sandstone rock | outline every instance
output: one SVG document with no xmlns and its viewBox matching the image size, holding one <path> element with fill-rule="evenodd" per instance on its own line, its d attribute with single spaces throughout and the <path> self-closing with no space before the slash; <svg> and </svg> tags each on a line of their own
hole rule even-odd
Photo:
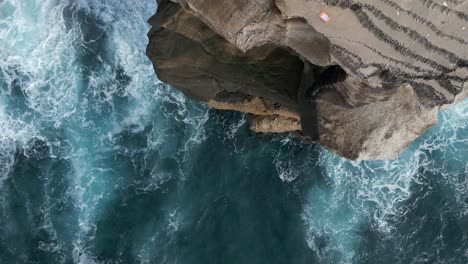
<svg viewBox="0 0 468 264">
<path fill-rule="evenodd" d="M 418 102 L 416 93 L 411 85 L 406 85 L 395 90 L 394 94 L 387 100 L 378 101 L 351 108 L 330 103 L 336 95 L 334 91 L 328 91 L 321 96 L 322 102 L 318 103 L 318 111 L 321 117 L 320 136 L 320 144 L 339 155 L 351 159 L 359 159 L 363 160 L 376 159 L 395 159 L 402 150 L 429 128 L 437 123 L 437 108 L 427 109 Z"/>
<path fill-rule="evenodd" d="M 380 1 L 358 0 L 183 0 L 174 1 L 160 0 L 158 13 L 150 21 L 148 54 L 160 79 L 183 91 L 188 96 L 203 101 L 216 108 L 234 110 L 252 114 L 251 129 L 260 132 L 284 132 L 302 130 L 302 134 L 332 151 L 349 159 L 393 159 L 410 143 L 436 122 L 438 110 L 464 99 L 468 93 L 468 1 L 449 1 L 423 0 L 407 1 L 385 0 Z M 319 13 L 324 10 L 332 17 L 328 24 L 320 20 Z"/>
<path fill-rule="evenodd" d="M 159 78 L 184 92 L 188 96 L 199 100 L 206 101 L 215 98 L 218 93 L 225 92 L 233 93 L 237 92 L 260 97 L 271 98 L 276 102 L 293 109 L 297 108 L 296 97 L 296 88 L 299 84 L 302 68 L 302 62 L 297 56 L 293 56 L 286 50 L 273 46 L 254 49 L 247 52 L 242 51 L 209 28 L 198 18 L 194 16 L 175 3 L 162 1 L 159 6 L 158 14 L 149 21 L 154 26 L 149 33 L 150 42 L 148 46 L 148 55 L 152 60 Z"/>
<path fill-rule="evenodd" d="M 252 131 L 262 133 L 281 133 L 295 131 L 301 131 L 301 125 L 300 120 L 296 119 L 279 116 L 251 116 L 250 121 L 250 125 L 249 127 Z"/>
<path fill-rule="evenodd" d="M 259 116 L 278 116 L 293 119 L 300 121 L 300 117 L 298 113 L 276 103 L 270 100 L 258 97 L 247 96 L 237 99 L 233 94 L 229 94 L 227 98 L 223 99 L 218 97 L 207 102 L 208 105 L 214 108 L 222 110 L 233 110 L 245 113 L 247 113 Z"/>
</svg>

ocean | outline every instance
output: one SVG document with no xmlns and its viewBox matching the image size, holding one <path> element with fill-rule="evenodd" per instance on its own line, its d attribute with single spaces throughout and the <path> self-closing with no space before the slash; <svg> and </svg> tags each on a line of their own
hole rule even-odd
<svg viewBox="0 0 468 264">
<path fill-rule="evenodd" d="M 0 263 L 356 263 L 468 263 L 468 100 L 439 113 L 439 124 L 429 130 L 394 161 L 348 161 L 334 155 L 318 146 L 305 144 L 291 135 L 256 134 L 248 130 L 247 119 L 243 114 L 216 110 L 189 99 L 176 90 L 158 80 L 145 53 L 149 26 L 146 21 L 156 12 L 156 0 L 125 1 L 121 0 L 0 0 Z"/>
</svg>

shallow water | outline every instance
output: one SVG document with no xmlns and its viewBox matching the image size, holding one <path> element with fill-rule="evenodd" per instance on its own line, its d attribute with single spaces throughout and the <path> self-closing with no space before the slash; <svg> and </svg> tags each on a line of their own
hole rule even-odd
<svg viewBox="0 0 468 264">
<path fill-rule="evenodd" d="M 335 156 L 317 146 L 304 145 L 289 135 L 260 135 L 249 132 L 243 114 L 211 110 L 158 81 L 145 54 L 148 26 L 146 21 L 156 10 L 155 1 L 31 0 L 0 0 L 0 263 L 468 263 L 468 99 L 448 111 L 441 112 L 439 125 L 431 129 L 409 147 L 398 160 L 383 162 L 350 162 Z"/>
</svg>

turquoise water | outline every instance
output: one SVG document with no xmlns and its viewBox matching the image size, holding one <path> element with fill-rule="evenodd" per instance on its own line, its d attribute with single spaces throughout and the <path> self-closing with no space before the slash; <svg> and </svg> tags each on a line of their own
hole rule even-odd
<svg viewBox="0 0 468 264">
<path fill-rule="evenodd" d="M 216 111 L 191 100 L 157 80 L 150 63 L 145 54 L 148 26 L 146 21 L 156 10 L 155 1 L 33 0 L 0 0 L 0 263 L 468 263 L 468 100 L 447 111 L 440 112 L 440 124 L 429 130 L 395 161 L 379 162 L 350 162 L 335 156 L 317 146 L 304 145 L 289 135 L 260 135 L 248 131 L 245 117 L 237 113 Z"/>
</svg>

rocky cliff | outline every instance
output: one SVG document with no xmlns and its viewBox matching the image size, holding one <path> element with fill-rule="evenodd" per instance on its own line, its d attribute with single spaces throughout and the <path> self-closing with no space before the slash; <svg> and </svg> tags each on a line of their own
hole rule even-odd
<svg viewBox="0 0 468 264">
<path fill-rule="evenodd" d="M 468 0 L 378 0 L 179 0 L 160 0 L 157 14 L 150 19 L 151 28 L 147 52 L 159 78 L 193 98 L 219 109 L 227 109 L 250 113 L 252 130 L 259 132 L 296 132 L 308 141 L 312 141 L 348 159 L 393 159 L 410 143 L 437 122 L 437 113 L 442 108 L 464 99 L 468 93 Z"/>
</svg>

